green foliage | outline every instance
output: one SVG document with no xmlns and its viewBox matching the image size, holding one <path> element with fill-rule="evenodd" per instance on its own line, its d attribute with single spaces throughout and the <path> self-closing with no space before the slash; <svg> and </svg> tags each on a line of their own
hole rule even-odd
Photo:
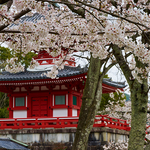
<svg viewBox="0 0 150 150">
<path fill-rule="evenodd" d="M 117 92 L 112 93 L 114 94 L 114 98 L 111 98 L 109 94 L 110 93 L 106 93 L 102 94 L 102 98 L 100 106 L 100 109 L 99 110 L 101 111 L 105 109 L 106 107 L 106 105 L 110 105 L 109 100 L 112 102 L 114 102 L 114 104 L 120 104 L 120 106 L 124 106 L 123 100 L 126 99 L 126 95 L 125 97 L 124 93 L 122 93 L 117 91 Z"/>
<path fill-rule="evenodd" d="M 0 61 L 6 61 L 6 60 L 11 58 L 13 55 L 12 56 L 11 52 L 9 48 L 1 47 L 0 45 Z"/>
<path fill-rule="evenodd" d="M 0 92 L 0 118 L 9 118 L 9 111 L 7 109 L 9 106 L 9 98 L 8 98 L 6 93 L 4 93 Z"/>
<path fill-rule="evenodd" d="M 17 60 L 19 61 L 26 66 L 25 67 L 25 68 L 29 68 L 27 67 L 29 66 L 31 61 L 33 57 L 37 55 L 38 54 L 33 53 L 35 52 L 31 52 L 27 53 L 24 57 L 22 54 L 23 53 L 19 53 L 19 52 L 14 55 L 16 56 L 20 59 Z"/>
<path fill-rule="evenodd" d="M 18 62 L 20 62 L 25 65 L 25 68 L 29 68 L 27 67 L 29 66 L 31 61 L 33 57 L 37 55 L 38 54 L 36 54 L 33 52 L 28 52 L 25 56 L 21 53 L 23 52 L 18 51 L 16 54 L 13 50 L 13 56 L 19 57 L 18 58 Z"/>
<path fill-rule="evenodd" d="M 109 94 L 110 93 L 103 93 L 102 96 L 101 102 L 99 110 L 101 111 L 105 109 L 108 104 L 109 106 L 109 101 L 108 103 L 109 99 L 112 103 L 113 101 L 115 105 L 116 104 L 119 103 L 122 107 L 124 105 L 123 102 L 124 99 L 126 99 L 126 94 L 125 96 L 122 92 L 116 91 L 118 92 L 114 92 L 114 98 L 111 98 Z M 103 77 L 105 78 L 109 78 L 108 74 L 107 74 Z"/>
<path fill-rule="evenodd" d="M 37 55 L 38 54 L 32 53 L 34 52 L 29 52 L 25 57 L 23 63 L 25 64 L 26 68 L 29 66 L 31 61 L 33 57 Z"/>
<path fill-rule="evenodd" d="M 8 112 L 7 107 L 3 107 L 5 108 L 0 108 L 0 118 L 9 118 L 9 110 Z"/>
<path fill-rule="evenodd" d="M 6 60 L 11 58 L 14 57 L 18 57 L 18 62 L 21 62 L 25 67 L 26 68 L 29 66 L 31 61 L 33 57 L 37 55 L 38 54 L 36 54 L 33 52 L 29 52 L 25 55 L 23 55 L 23 54 L 19 49 L 18 51 L 10 50 L 9 48 L 1 47 L 0 48 L 0 69 L 4 69 L 7 63 Z"/>
<path fill-rule="evenodd" d="M 4 69 L 4 68 L 6 65 L 6 60 L 12 58 L 13 55 L 12 54 L 9 48 L 1 47 L 0 45 L 0 69 Z"/>
<path fill-rule="evenodd" d="M 106 75 L 105 73 L 104 78 L 109 78 L 107 73 Z"/>
</svg>

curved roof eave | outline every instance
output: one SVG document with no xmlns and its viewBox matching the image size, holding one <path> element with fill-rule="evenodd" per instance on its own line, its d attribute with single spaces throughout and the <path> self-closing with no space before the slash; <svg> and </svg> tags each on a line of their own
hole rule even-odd
<svg viewBox="0 0 150 150">
<path fill-rule="evenodd" d="M 14 74 L 7 72 L 3 72 L 1 76 L 0 74 L 0 82 L 9 82 L 10 80 L 11 84 L 13 82 L 17 82 L 15 81 L 19 82 L 20 80 L 20 82 L 24 81 L 39 80 L 50 79 L 50 78 L 45 76 L 44 74 L 42 77 L 42 74 L 48 72 L 46 71 L 36 71 L 38 72 L 24 71 L 26 72 L 21 72 Z M 60 78 L 69 78 L 81 75 L 87 73 L 88 69 L 88 67 L 81 68 L 79 67 L 75 67 L 65 66 L 64 69 L 60 70 L 59 71 L 57 77 Z M 104 78 L 103 81 L 103 83 L 109 86 L 110 86 L 118 88 L 122 88 L 126 87 L 125 82 L 116 82 L 111 80 L 111 78 L 108 79 Z"/>
</svg>

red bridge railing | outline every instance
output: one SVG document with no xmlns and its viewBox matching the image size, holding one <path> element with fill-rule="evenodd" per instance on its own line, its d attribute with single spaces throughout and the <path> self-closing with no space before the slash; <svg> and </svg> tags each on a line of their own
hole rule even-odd
<svg viewBox="0 0 150 150">
<path fill-rule="evenodd" d="M 54 128 L 62 128 L 73 127 L 77 128 L 79 117 L 61 117 L 57 118 L 53 117 L 54 118 L 16 118 L 0 119 L 0 129 L 20 129 L 31 128 L 35 129 Z M 124 130 L 129 131 L 130 129 L 129 125 L 126 120 L 123 120 L 110 117 L 107 115 L 97 115 L 95 118 L 94 124 L 93 127 L 107 127 L 111 128 L 120 129 Z"/>
<path fill-rule="evenodd" d="M 128 123 L 127 124 L 127 120 L 118 119 L 116 118 L 110 117 L 107 115 L 97 115 L 95 119 L 95 123 L 94 123 L 93 127 L 107 127 L 117 129 L 123 130 L 130 131 L 130 127 Z"/>
</svg>

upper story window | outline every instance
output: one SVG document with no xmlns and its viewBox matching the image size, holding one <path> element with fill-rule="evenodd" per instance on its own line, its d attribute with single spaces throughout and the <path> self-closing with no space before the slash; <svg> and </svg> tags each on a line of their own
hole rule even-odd
<svg viewBox="0 0 150 150">
<path fill-rule="evenodd" d="M 77 97 L 75 96 L 73 96 L 73 105 L 77 105 Z"/>
<path fill-rule="evenodd" d="M 55 105 L 65 105 L 65 95 L 58 95 L 60 96 L 55 96 Z"/>
<path fill-rule="evenodd" d="M 23 97 L 16 97 L 15 100 L 15 106 L 25 106 L 25 98 Z"/>
</svg>

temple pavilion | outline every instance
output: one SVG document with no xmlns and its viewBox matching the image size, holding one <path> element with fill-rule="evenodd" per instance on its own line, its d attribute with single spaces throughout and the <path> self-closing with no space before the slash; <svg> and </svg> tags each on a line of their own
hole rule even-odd
<svg viewBox="0 0 150 150">
<path fill-rule="evenodd" d="M 86 67 L 82 68 L 76 65 L 75 59 L 72 57 L 66 61 L 64 69 L 58 71 L 57 79 L 52 79 L 41 75 L 48 70 L 26 70 L 25 72 L 21 72 L 13 74 L 8 72 L 3 72 L 0 76 L 0 91 L 3 92 L 8 93 L 9 99 L 9 118 L 41 118 L 46 117 L 44 118 L 50 117 L 48 118 L 56 117 L 54 118 L 61 117 L 78 117 L 80 112 L 80 108 L 82 103 L 82 97 L 87 75 L 88 68 Z M 111 79 L 103 79 L 102 93 L 107 93 L 114 92 L 118 89 L 123 90 L 126 84 L 111 81 Z M 41 66 L 47 65 L 52 66 L 54 61 L 60 58 L 56 57 L 54 58 L 49 55 L 46 51 L 41 51 L 35 59 Z"/>
</svg>

